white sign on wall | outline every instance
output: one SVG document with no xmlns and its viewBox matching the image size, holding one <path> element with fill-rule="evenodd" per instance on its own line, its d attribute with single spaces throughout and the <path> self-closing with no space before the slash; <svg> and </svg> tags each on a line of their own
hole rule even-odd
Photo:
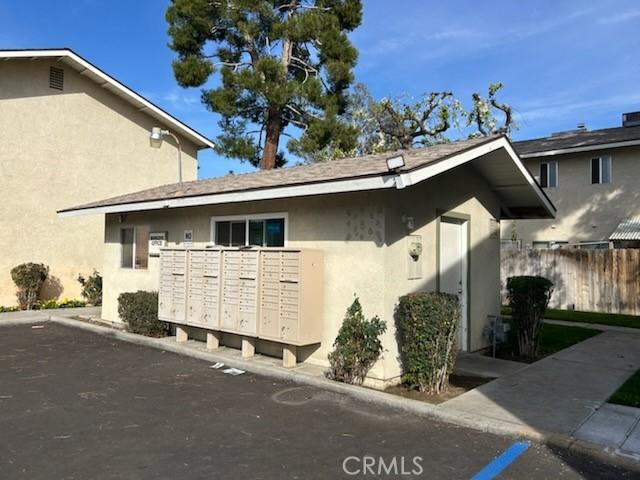
<svg viewBox="0 0 640 480">
<path fill-rule="evenodd" d="M 149 256 L 156 257 L 160 256 L 160 248 L 167 246 L 167 232 L 151 232 L 149 235 Z"/>
<path fill-rule="evenodd" d="M 193 246 L 193 230 L 184 230 L 184 236 L 183 240 L 184 246 L 188 247 Z"/>
</svg>

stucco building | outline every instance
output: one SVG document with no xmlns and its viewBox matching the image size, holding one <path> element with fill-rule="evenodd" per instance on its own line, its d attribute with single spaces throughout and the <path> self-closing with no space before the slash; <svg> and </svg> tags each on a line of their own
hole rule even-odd
<svg viewBox="0 0 640 480">
<path fill-rule="evenodd" d="M 296 360 L 324 365 L 347 309 L 357 294 L 368 318 L 376 314 L 389 325 L 383 339 L 385 353 L 370 373 L 370 383 L 380 386 L 398 381 L 400 373 L 394 314 L 399 297 L 410 292 L 439 290 L 458 295 L 462 306 L 458 346 L 464 350 L 478 350 L 488 345 L 486 327 L 500 309 L 500 219 L 552 217 L 555 209 L 518 158 L 506 137 L 490 137 L 392 154 L 362 157 L 164 186 L 61 210 L 60 215 L 72 223 L 90 214 L 105 221 L 104 293 L 103 318 L 118 322 L 117 299 L 121 292 L 141 290 L 172 291 L 179 305 L 181 332 L 202 339 L 206 331 L 215 331 L 223 345 L 239 346 L 241 340 L 261 352 L 277 356 L 286 351 L 286 343 L 263 338 L 269 317 L 260 314 L 265 308 L 274 308 L 285 331 L 293 311 L 287 296 L 298 280 L 280 287 L 281 304 L 269 307 L 266 292 L 267 263 L 244 265 L 256 251 L 271 253 L 285 250 L 281 269 L 276 265 L 275 278 L 298 267 L 289 258 L 287 251 L 311 250 L 322 254 L 321 268 L 315 270 L 323 285 L 313 294 L 322 312 L 312 318 L 321 323 L 317 340 L 293 350 Z M 225 326 L 224 321 L 188 320 L 189 303 L 202 293 L 202 283 L 215 286 L 215 293 L 205 294 L 205 308 L 215 309 L 208 318 L 225 319 L 227 304 L 235 303 L 238 289 L 249 283 L 253 297 L 240 295 L 240 310 L 253 315 L 253 332 L 238 335 L 240 328 Z M 144 268 L 131 268 L 132 251 L 125 239 L 136 237 L 135 232 L 166 232 L 167 247 L 178 247 L 173 259 L 180 257 L 180 264 L 173 267 L 161 257 L 150 257 Z M 203 280 L 201 266 L 185 268 L 183 249 L 208 248 L 217 259 L 203 269 L 218 270 Z M 216 249 L 223 249 L 229 260 L 228 270 L 245 269 L 247 274 L 220 288 L 220 266 Z M 189 292 L 193 282 L 199 292 Z M 201 275 L 192 281 L 183 276 Z"/>
<path fill-rule="evenodd" d="M 0 196 L 0 214 L 2 229 L 0 247 L 0 305 L 16 304 L 15 287 L 10 277 L 11 267 L 24 262 L 41 262 L 49 265 L 51 277 L 42 291 L 44 298 L 79 297 L 78 274 L 90 274 L 94 268 L 102 272 L 104 253 L 104 222 L 99 217 L 84 217 L 63 221 L 56 216 L 56 211 L 67 206 L 176 181 L 178 177 L 177 145 L 167 140 L 160 149 L 150 149 L 149 136 L 152 127 L 167 129 L 177 136 L 182 148 L 184 179 L 197 179 L 197 151 L 213 146 L 207 139 L 70 50 L 40 50 L 0 51 Z"/>
<path fill-rule="evenodd" d="M 638 183 L 640 176 L 640 112 L 623 114 L 622 127 L 594 130 L 588 130 L 582 125 L 575 130 L 553 134 L 548 137 L 523 141 L 514 143 L 514 147 L 531 173 L 538 181 L 558 210 L 556 218 L 508 222 L 502 224 L 502 238 L 507 246 L 513 237 L 521 247 L 546 248 L 556 248 L 563 245 L 570 245 L 582 248 L 637 247 L 640 243 L 640 190 Z"/>
</svg>

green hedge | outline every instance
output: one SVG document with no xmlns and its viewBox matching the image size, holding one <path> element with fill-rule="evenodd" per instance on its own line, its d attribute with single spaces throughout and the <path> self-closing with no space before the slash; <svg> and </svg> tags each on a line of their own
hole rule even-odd
<svg viewBox="0 0 640 480">
<path fill-rule="evenodd" d="M 136 292 L 128 292 L 120 294 L 118 298 L 118 312 L 120 317 L 127 325 L 129 331 L 148 336 L 157 337 L 166 336 L 168 332 L 168 325 L 158 319 L 158 292 L 138 291 Z"/>
<path fill-rule="evenodd" d="M 424 292 L 410 294 L 400 298 L 396 312 L 403 373 L 403 381 L 411 387 L 427 393 L 437 394 L 446 389 L 456 356 L 457 350 L 456 342 L 458 325 L 460 318 L 460 308 L 457 296 L 444 293 L 431 293 Z"/>
<path fill-rule="evenodd" d="M 328 356 L 330 368 L 326 376 L 333 380 L 349 383 L 362 383 L 371 367 L 375 364 L 383 350 L 382 344 L 379 337 L 386 331 L 386 324 L 376 316 L 367 321 L 363 314 L 361 305 L 357 297 L 348 309 L 342 325 L 333 345 L 334 349 Z"/>
<path fill-rule="evenodd" d="M 86 277 L 79 275 L 77 280 L 82 287 L 81 295 L 91 304 L 95 306 L 100 306 L 102 303 L 102 276 L 95 269 L 92 274 Z"/>
<path fill-rule="evenodd" d="M 507 297 L 512 314 L 512 324 L 515 330 L 515 336 L 519 355 L 530 358 L 536 358 L 539 352 L 540 334 L 543 323 L 544 315 L 553 291 L 553 283 L 544 277 L 534 276 L 517 276 L 507 278 Z"/>
<path fill-rule="evenodd" d="M 21 309 L 32 310 L 37 301 L 39 292 L 49 273 L 49 267 L 43 264 L 33 263 L 25 263 L 14 267 L 11 271 L 11 277 L 18 289 L 17 294 L 18 302 Z"/>
</svg>

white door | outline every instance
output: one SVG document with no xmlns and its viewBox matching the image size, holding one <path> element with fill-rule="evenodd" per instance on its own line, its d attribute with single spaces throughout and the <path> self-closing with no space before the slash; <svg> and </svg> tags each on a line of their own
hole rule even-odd
<svg viewBox="0 0 640 480">
<path fill-rule="evenodd" d="M 439 286 L 441 292 L 457 295 L 459 299 L 461 311 L 460 324 L 458 330 L 458 347 L 462 350 L 468 350 L 467 337 L 468 339 L 467 296 L 467 222 L 455 219 L 441 218 L 440 226 L 439 279 Z"/>
</svg>

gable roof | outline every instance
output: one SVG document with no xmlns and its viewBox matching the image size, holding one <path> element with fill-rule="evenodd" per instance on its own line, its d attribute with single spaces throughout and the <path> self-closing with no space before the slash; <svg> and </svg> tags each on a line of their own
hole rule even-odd
<svg viewBox="0 0 640 480">
<path fill-rule="evenodd" d="M 616 148 L 628 146 L 640 145 L 640 126 L 627 126 L 587 131 L 578 130 L 536 139 L 514 142 L 513 146 L 522 158 L 526 158 L 596 150 L 608 148 Z"/>
<path fill-rule="evenodd" d="M 158 121 L 164 126 L 189 139 L 200 149 L 214 147 L 214 143 L 203 135 L 182 122 L 94 65 L 70 49 L 66 48 L 58 49 L 34 49 L 12 50 L 0 50 L 0 59 L 8 60 L 13 59 L 56 59 L 70 67 L 89 79 L 97 83 L 107 90 L 120 97 L 135 107 Z"/>
<path fill-rule="evenodd" d="M 504 183 L 505 196 L 512 195 L 519 188 L 525 189 L 528 205 L 514 205 L 520 207 L 539 209 L 536 216 L 553 216 L 555 208 L 514 152 L 507 138 L 503 136 L 492 136 L 388 154 L 370 155 L 265 171 L 166 185 L 65 209 L 58 212 L 61 216 L 71 216 L 87 213 L 111 213 L 236 202 L 392 188 L 403 188 L 423 181 L 478 158 L 499 151 L 503 152 L 502 157 L 494 161 L 486 161 L 481 173 L 487 177 L 499 165 L 512 165 L 510 174 L 506 175 L 502 171 L 498 181 Z M 388 156 L 402 154 L 405 160 L 405 166 L 395 171 L 388 171 L 386 160 Z"/>
</svg>

